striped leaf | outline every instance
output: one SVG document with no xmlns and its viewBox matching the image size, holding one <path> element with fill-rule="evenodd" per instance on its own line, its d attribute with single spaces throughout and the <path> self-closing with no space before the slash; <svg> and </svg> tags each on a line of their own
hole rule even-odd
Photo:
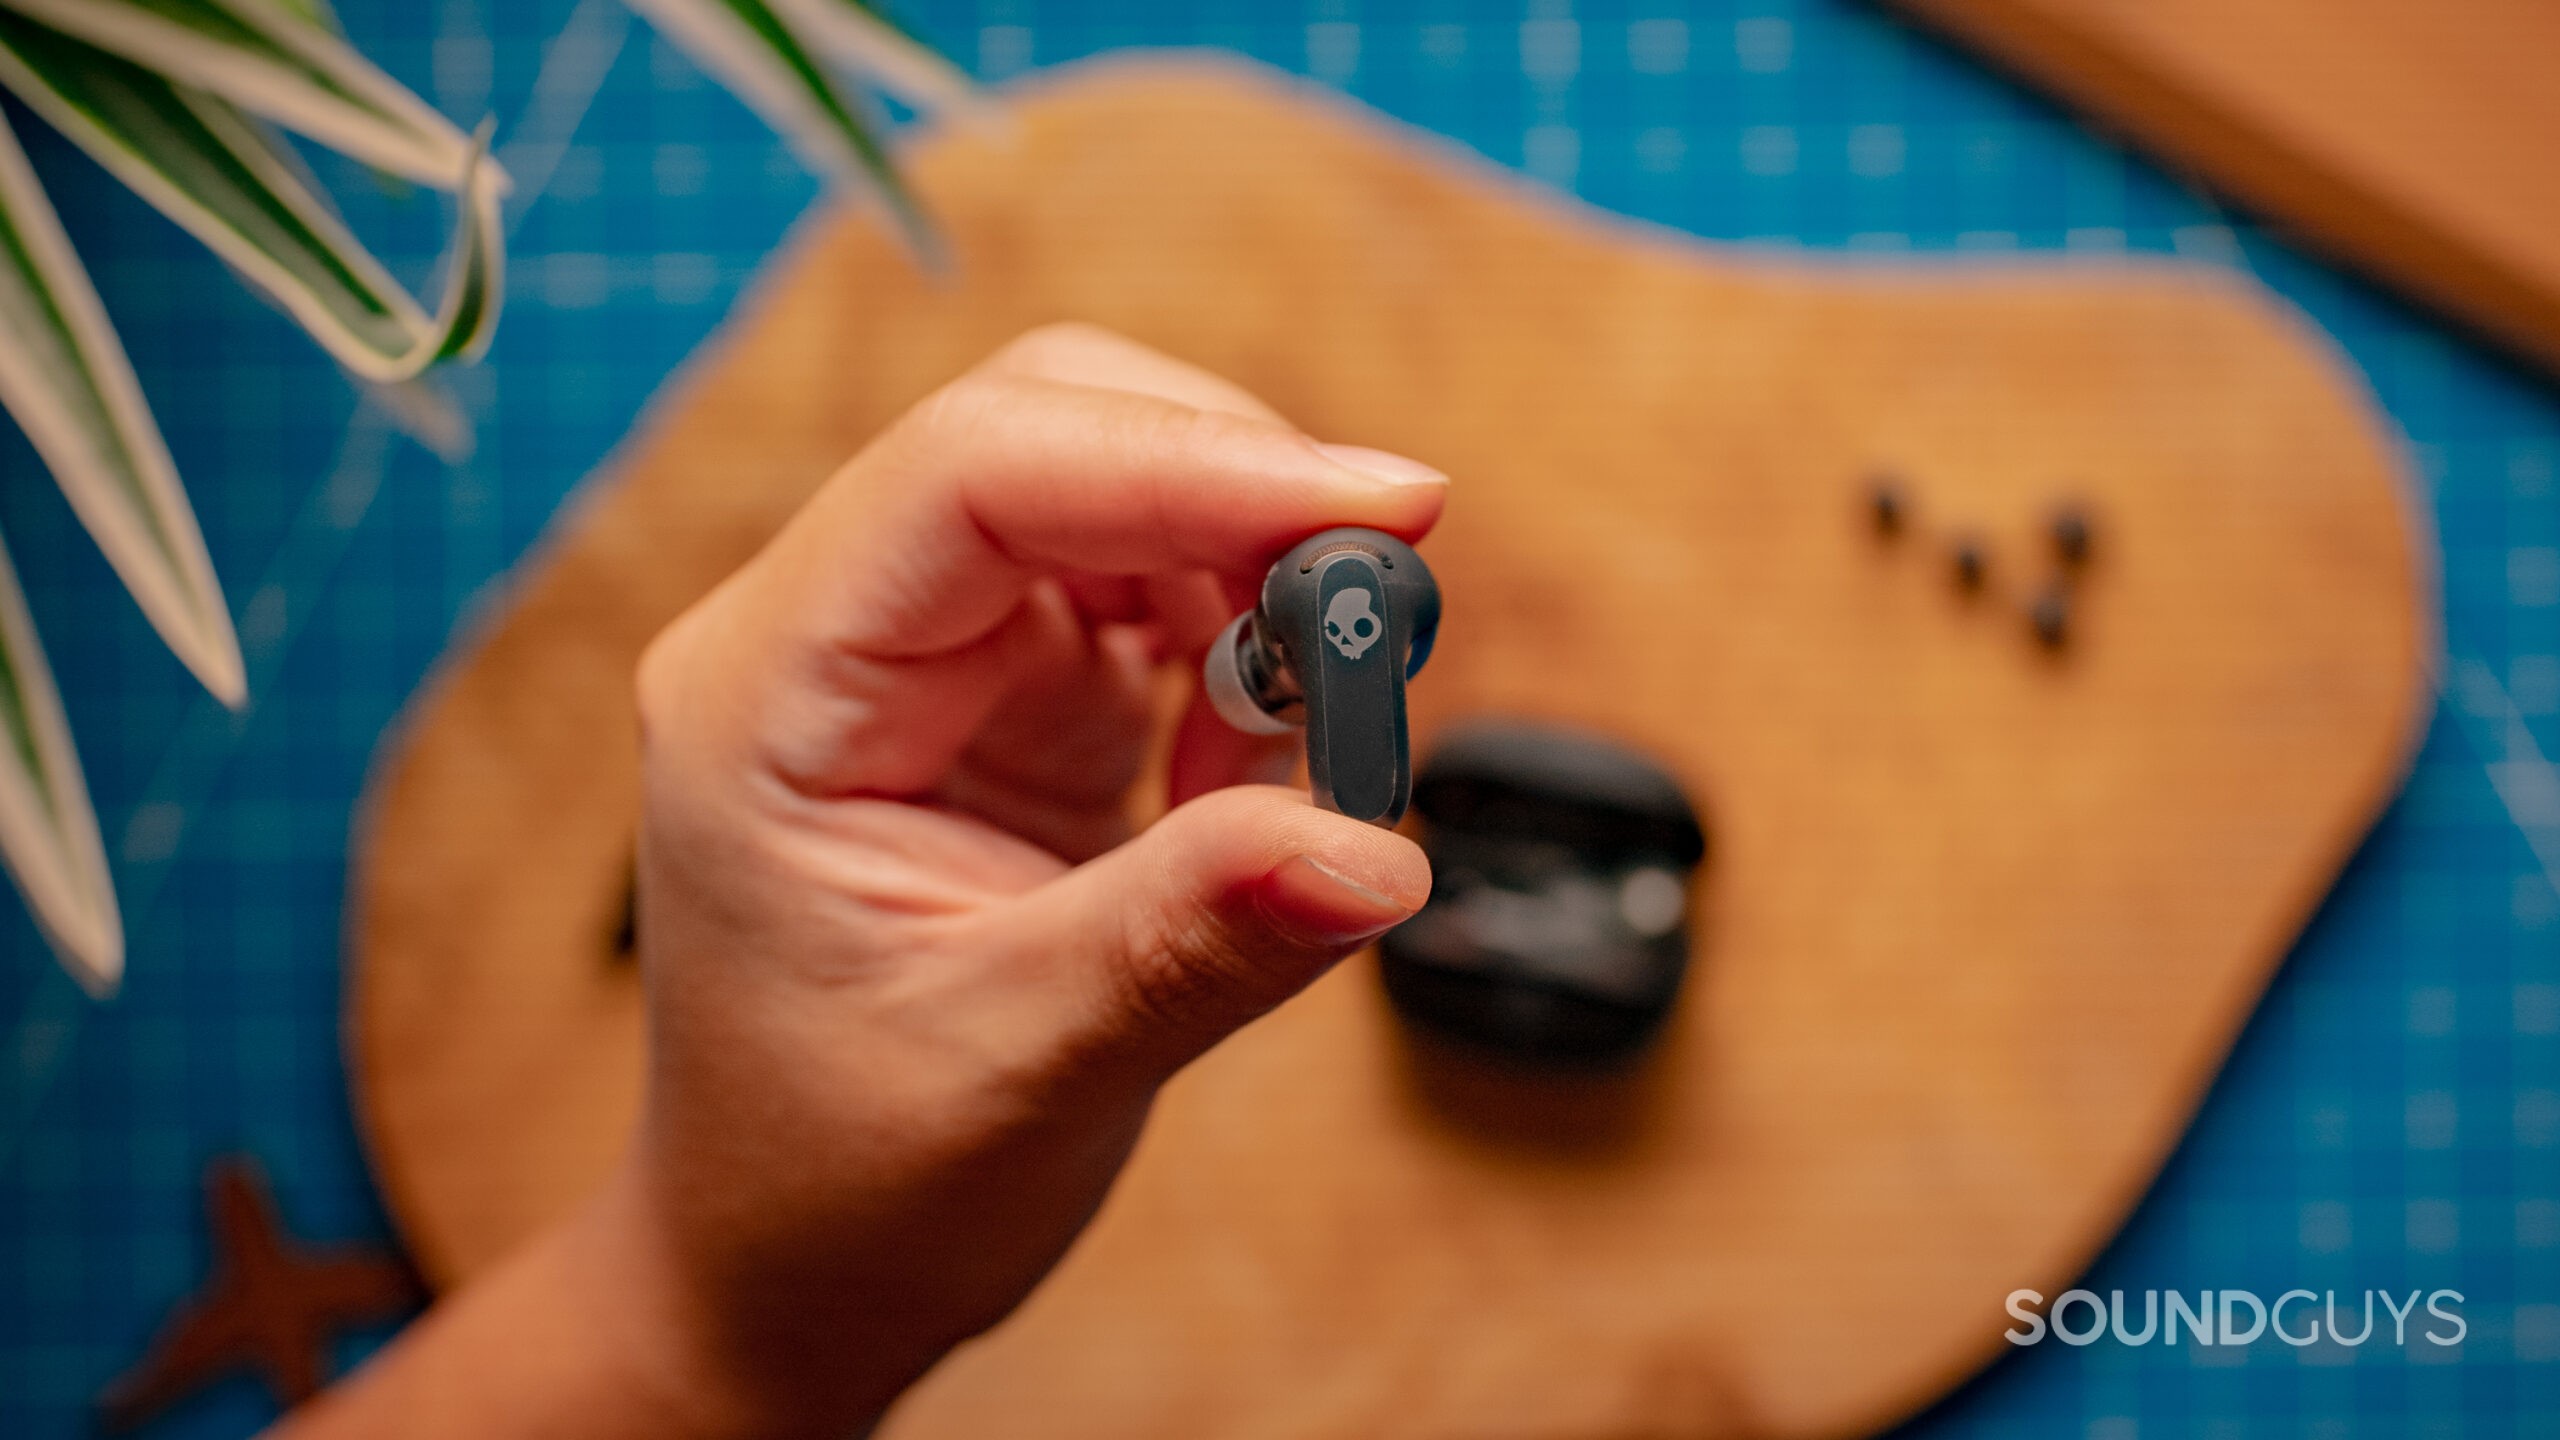
<svg viewBox="0 0 2560 1440">
<path fill-rule="evenodd" d="M 433 401 L 416 377 L 440 360 L 477 354 L 488 342 L 501 297 L 503 172 L 488 158 L 489 126 L 468 137 L 350 49 L 326 0 L 0 0 L 0 82 L 145 199 L 194 234 L 273 299 L 379 395 Z M 124 352 L 24 153 L 0 115 L 0 395 L 141 607 L 183 662 L 227 705 L 246 699 L 241 654 L 198 530 Z M 67 967 L 95 995 L 112 991 L 122 971 L 122 935 L 101 845 L 51 680 L 14 577 L 0 556 L 0 854 Z M 266 126 L 292 129 L 376 169 L 457 193 L 455 236 L 441 302 L 430 316 L 345 228 L 294 150 Z"/>
<path fill-rule="evenodd" d="M 4 7 L 91 43 L 185 86 L 200 89 L 383 171 L 440 188 L 450 186 L 463 169 L 470 142 L 462 131 L 361 56 L 307 7 L 297 10 L 285 0 L 0 0 Z"/>
<path fill-rule="evenodd" d="M 309 184 L 303 168 L 270 132 L 225 100 L 165 78 L 69 35 L 0 10 L 0 81 L 138 194 L 184 227 L 272 297 L 343 364 L 368 380 L 400 381 L 483 341 L 494 319 L 497 195 L 472 146 L 463 172 L 447 178 L 463 199 L 447 306 L 432 320 L 353 236 Z"/>
<path fill-rule="evenodd" d="M 331 7 L 323 0 L 280 0 L 281 5 L 296 16 L 335 34 L 339 29 L 337 19 Z"/>
<path fill-rule="evenodd" d="M 101 840 L 62 707 L 13 568 L 0 548 L 0 856 L 67 970 L 93 995 L 102 998 L 115 990 L 123 967 L 123 935 Z"/>
<path fill-rule="evenodd" d="M 826 59 L 849 68 L 920 111 L 975 111 L 983 102 L 969 77 L 913 34 L 864 0 L 774 0 L 774 11 Z"/>
<path fill-rule="evenodd" d="M 178 656 L 217 697 L 235 706 L 246 697 L 239 647 L 198 528 L 129 363 L 82 266 L 5 119 L 0 119 L 0 400 L 28 435 L 79 516 L 155 627 Z"/>
<path fill-rule="evenodd" d="M 938 254 L 937 240 L 878 136 L 882 125 L 859 98 L 848 97 L 821 63 L 812 44 L 768 0 L 629 0 L 630 4 L 665 32 L 782 135 L 808 166 L 840 183 L 866 186 L 879 195 L 918 254 Z"/>
</svg>

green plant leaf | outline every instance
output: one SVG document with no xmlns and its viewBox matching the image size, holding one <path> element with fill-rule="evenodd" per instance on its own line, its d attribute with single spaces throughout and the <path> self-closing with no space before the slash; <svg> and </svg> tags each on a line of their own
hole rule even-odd
<svg viewBox="0 0 2560 1440">
<path fill-rule="evenodd" d="M 324 0 L 278 0 L 281 5 L 293 14 L 333 33 L 338 33 L 341 27 L 332 7 Z"/>
<path fill-rule="evenodd" d="M 462 170 L 470 142 L 462 131 L 365 59 L 330 27 L 278 0 L 0 0 L 1 6 L 95 45 L 178 83 L 206 91 L 362 162 L 399 176 L 441 188 L 450 186 Z"/>
<path fill-rule="evenodd" d="M 270 295 L 344 365 L 369 380 L 402 381 L 482 339 L 495 319 L 492 270 L 500 257 L 494 187 L 482 181 L 477 144 L 468 153 L 468 173 L 451 178 L 462 202 L 449 286 L 464 293 L 432 321 L 335 216 L 276 137 L 225 100 L 182 86 L 69 35 L 0 9 L 0 81 L 105 167 Z"/>
<path fill-rule="evenodd" d="M 917 109 L 972 111 L 983 105 L 979 92 L 965 73 L 879 9 L 861 0 L 773 0 L 773 9 L 827 59 L 850 68 Z"/>
<path fill-rule="evenodd" d="M 939 252 L 937 239 L 878 136 L 879 125 L 839 89 L 797 30 L 764 0 L 628 0 L 631 5 L 658 26 L 777 130 L 810 167 L 841 183 L 864 184 L 880 196 L 912 246 L 928 258 Z"/>
<path fill-rule="evenodd" d="M 239 646 L 198 528 L 129 363 L 90 281 L 4 117 L 0 119 L 0 399 L 25 432 L 143 611 L 176 654 L 219 699 L 236 707 L 246 696 Z"/>
<path fill-rule="evenodd" d="M 0 548 L 0 855 L 65 967 L 94 997 L 111 995 L 121 978 L 124 938 L 99 832 L 58 694 L 13 568 Z"/>
</svg>

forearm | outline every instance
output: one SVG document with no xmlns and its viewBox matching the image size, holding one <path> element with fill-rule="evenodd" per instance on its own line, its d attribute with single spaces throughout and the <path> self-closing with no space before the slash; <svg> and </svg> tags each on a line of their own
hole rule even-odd
<svg viewBox="0 0 2560 1440">
<path fill-rule="evenodd" d="M 278 1440 L 333 1440 L 337 1437 L 610 1437 L 614 1440 L 693 1440 L 802 1435 L 840 1437 L 862 1433 L 907 1377 L 848 1373 L 858 1357 L 839 1356 L 824 1401 L 800 1392 L 782 1396 L 754 1379 L 756 1357 L 729 1356 L 655 1233 L 638 1185 L 625 1173 L 573 1217 L 537 1238 L 492 1271 L 442 1301 L 354 1376 L 291 1415 L 270 1433 Z"/>
</svg>

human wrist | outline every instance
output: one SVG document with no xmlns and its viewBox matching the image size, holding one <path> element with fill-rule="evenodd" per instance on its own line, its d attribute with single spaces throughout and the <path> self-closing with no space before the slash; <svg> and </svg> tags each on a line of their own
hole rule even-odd
<svg viewBox="0 0 2560 1440">
<path fill-rule="evenodd" d="M 806 1436 L 837 1440 L 866 1433 L 926 1362 L 882 1363 L 887 1353 L 821 1315 L 797 1315 L 789 1293 L 758 1293 L 722 1278 L 718 1260 L 674 1218 L 658 1176 L 637 1156 L 627 1160 L 558 1238 L 571 1284 L 594 1299 L 593 1325 L 621 1351 L 628 1381 L 678 1414 L 680 1432 L 716 1440 L 776 1440 Z"/>
</svg>

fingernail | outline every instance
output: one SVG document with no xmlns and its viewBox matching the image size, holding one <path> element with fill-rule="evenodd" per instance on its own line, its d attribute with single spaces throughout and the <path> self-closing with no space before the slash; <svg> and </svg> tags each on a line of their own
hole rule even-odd
<svg viewBox="0 0 2560 1440">
<path fill-rule="evenodd" d="M 1259 895 L 1266 917 L 1275 928 L 1315 949 L 1345 949 L 1363 944 L 1408 918 L 1412 912 L 1404 905 L 1333 872 L 1303 855 L 1282 862 L 1265 876 Z"/>
<path fill-rule="evenodd" d="M 1403 456 L 1368 447 L 1344 444 L 1319 443 L 1316 448 L 1336 463 L 1380 482 L 1396 486 L 1447 485 L 1448 477 L 1438 470 Z"/>
</svg>

